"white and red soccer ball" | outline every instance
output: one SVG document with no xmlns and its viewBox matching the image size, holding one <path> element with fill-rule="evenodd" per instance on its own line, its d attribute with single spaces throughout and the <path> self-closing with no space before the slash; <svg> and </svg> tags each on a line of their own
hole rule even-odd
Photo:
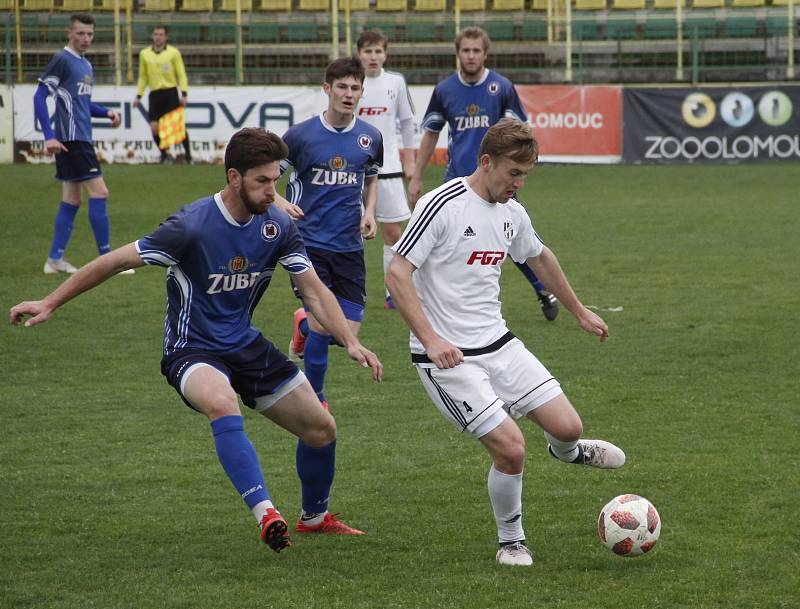
<svg viewBox="0 0 800 609">
<path fill-rule="evenodd" d="M 656 508 L 646 499 L 636 494 L 626 494 L 615 497 L 601 511 L 598 521 L 598 533 L 603 543 L 616 554 L 627 557 L 634 557 L 649 552 L 655 545 L 659 537 L 661 529 L 661 520 Z"/>
</svg>

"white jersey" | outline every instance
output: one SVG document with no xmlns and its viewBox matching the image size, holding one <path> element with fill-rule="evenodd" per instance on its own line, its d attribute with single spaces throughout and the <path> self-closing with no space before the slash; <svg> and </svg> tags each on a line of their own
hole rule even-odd
<svg viewBox="0 0 800 609">
<path fill-rule="evenodd" d="M 401 74 L 387 71 L 382 69 L 380 75 L 376 77 L 366 77 L 364 81 L 364 91 L 357 110 L 356 116 L 377 128 L 382 133 L 384 149 L 383 165 L 379 175 L 387 174 L 402 173 L 398 142 L 398 121 L 413 118 L 414 114 L 414 107 L 404 78 Z"/>
<path fill-rule="evenodd" d="M 403 256 L 418 269 L 412 277 L 422 307 L 434 330 L 443 338 L 460 348 L 479 349 L 488 346 L 508 332 L 501 310 L 499 277 L 501 264 L 509 255 L 518 263 L 543 252 L 543 243 L 534 230 L 530 219 L 522 204 L 512 199 L 503 204 L 490 203 L 481 198 L 468 186 L 466 178 L 455 178 L 422 197 L 418 202 L 403 235 L 392 250 Z M 411 353 L 425 353 L 423 346 L 412 332 L 410 342 Z"/>
</svg>

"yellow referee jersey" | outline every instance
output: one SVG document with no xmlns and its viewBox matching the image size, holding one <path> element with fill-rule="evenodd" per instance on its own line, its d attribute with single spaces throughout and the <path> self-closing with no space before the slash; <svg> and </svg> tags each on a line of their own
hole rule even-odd
<svg viewBox="0 0 800 609">
<path fill-rule="evenodd" d="M 168 44 L 161 52 L 156 52 L 152 46 L 142 50 L 139 55 L 139 65 L 138 96 L 141 97 L 148 86 L 153 91 L 178 87 L 185 96 L 188 92 L 188 82 L 184 65 L 181 54 L 177 48 Z"/>
</svg>

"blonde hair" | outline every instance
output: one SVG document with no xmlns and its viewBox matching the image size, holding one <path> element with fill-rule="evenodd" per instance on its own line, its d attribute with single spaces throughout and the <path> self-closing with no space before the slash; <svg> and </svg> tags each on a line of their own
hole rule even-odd
<svg viewBox="0 0 800 609">
<path fill-rule="evenodd" d="M 473 26 L 464 29 L 455 37 L 455 46 L 457 53 L 460 49 L 461 43 L 464 38 L 475 39 L 480 39 L 482 42 L 484 52 L 488 52 L 490 45 L 490 39 L 488 34 L 481 27 Z"/>
<path fill-rule="evenodd" d="M 487 153 L 493 161 L 503 156 L 521 164 L 534 165 L 538 159 L 539 149 L 538 143 L 534 136 L 530 125 L 511 118 L 503 118 L 490 128 L 482 139 L 479 150 L 479 158 Z"/>
</svg>

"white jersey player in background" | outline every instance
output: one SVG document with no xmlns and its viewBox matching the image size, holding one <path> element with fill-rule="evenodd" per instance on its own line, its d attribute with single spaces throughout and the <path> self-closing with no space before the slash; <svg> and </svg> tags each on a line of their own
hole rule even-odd
<svg viewBox="0 0 800 609">
<path fill-rule="evenodd" d="M 383 66 L 387 58 L 388 41 L 380 30 L 367 30 L 362 32 L 357 41 L 357 55 L 365 71 L 364 91 L 356 113 L 357 117 L 371 124 L 382 132 L 384 148 L 383 166 L 378 176 L 376 220 L 380 225 L 384 243 L 383 254 L 384 276 L 393 257 L 392 247 L 401 237 L 402 223 L 411 216 L 405 189 L 405 181 L 411 177 L 415 162 L 414 135 L 414 108 L 405 79 L 401 74 L 384 70 Z M 394 304 L 387 290 L 384 305 L 388 309 L 394 309 Z M 403 153 L 401 158 L 397 135 L 398 123 L 401 133 Z"/>
<path fill-rule="evenodd" d="M 495 557 L 500 564 L 531 565 L 534 557 L 526 546 L 522 521 L 522 476 L 525 457 L 524 435 L 512 418 L 526 417 L 543 428 L 551 455 L 563 461 L 602 468 L 620 468 L 626 460 L 623 451 L 606 441 L 581 439 L 582 420 L 563 392 L 559 383 L 509 330 L 503 318 L 499 298 L 500 265 L 508 257 L 529 265 L 578 321 L 582 329 L 606 341 L 609 332 L 604 321 L 579 301 L 553 253 L 539 238 L 524 207 L 511 196 L 521 189 L 538 156 L 538 146 L 529 125 L 506 117 L 490 128 L 481 142 L 477 169 L 469 176 L 453 179 L 421 198 L 401 239 L 397 243 L 386 281 L 397 308 L 412 331 L 410 342 L 413 362 L 429 396 L 443 414 L 465 434 L 479 439 L 493 459 L 487 483 L 501 545 Z"/>
</svg>

